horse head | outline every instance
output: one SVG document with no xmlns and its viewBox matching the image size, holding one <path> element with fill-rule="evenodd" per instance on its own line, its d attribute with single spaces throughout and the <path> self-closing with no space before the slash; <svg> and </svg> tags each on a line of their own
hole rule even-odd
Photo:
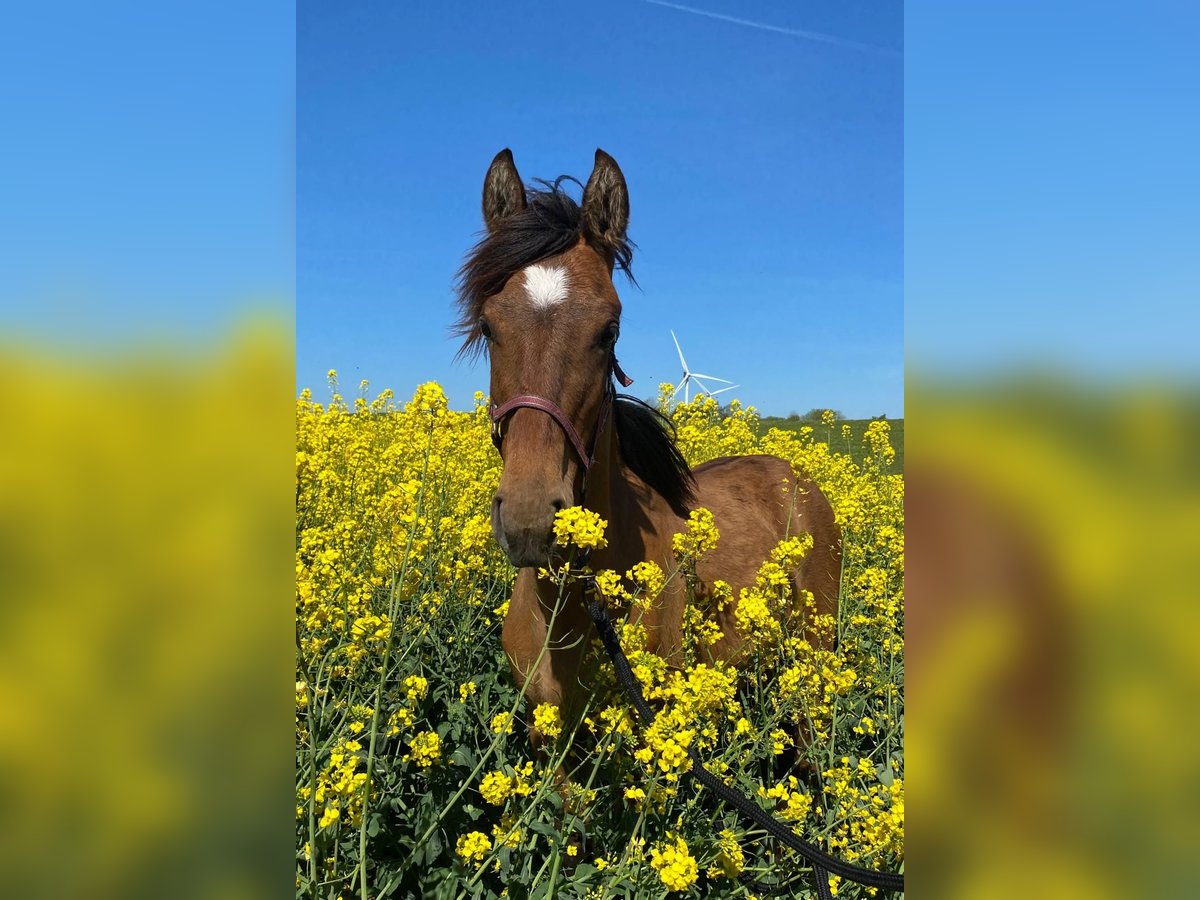
<svg viewBox="0 0 1200 900">
<path fill-rule="evenodd" d="M 464 349 L 485 351 L 489 359 L 494 437 L 505 465 L 491 509 L 492 529 L 499 544 L 515 567 L 544 565 L 551 549 L 553 519 L 558 511 L 582 501 L 586 475 L 613 402 L 614 349 L 619 333 L 621 304 L 612 280 L 615 267 L 628 273 L 632 247 L 626 237 L 629 214 L 627 186 L 616 161 L 600 149 L 579 205 L 560 187 L 563 179 L 528 190 L 519 176 L 509 149 L 496 155 L 485 177 L 482 202 L 486 234 L 468 257 L 459 274 L 460 331 L 466 338 Z"/>
</svg>

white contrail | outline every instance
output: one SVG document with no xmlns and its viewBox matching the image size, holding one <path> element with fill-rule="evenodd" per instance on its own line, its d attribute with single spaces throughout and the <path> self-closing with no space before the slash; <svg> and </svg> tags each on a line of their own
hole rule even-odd
<svg viewBox="0 0 1200 900">
<path fill-rule="evenodd" d="M 883 47 L 844 39 L 831 35 L 799 29 L 788 28 L 740 18 L 706 10 L 699 9 L 665 0 L 641 0 L 643 2 L 737 24 L 843 47 L 873 53 L 898 57 L 902 55 L 897 51 Z"/>
</svg>

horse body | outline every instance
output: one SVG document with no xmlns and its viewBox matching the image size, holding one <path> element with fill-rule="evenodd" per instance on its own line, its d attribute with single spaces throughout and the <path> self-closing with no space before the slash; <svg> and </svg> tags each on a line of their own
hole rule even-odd
<svg viewBox="0 0 1200 900">
<path fill-rule="evenodd" d="M 488 232 L 460 271 L 461 332 L 468 338 L 464 349 L 486 349 L 491 359 L 491 395 L 504 468 L 492 510 L 493 530 L 500 546 L 519 570 L 501 638 L 516 681 L 525 688 L 529 706 L 553 702 L 569 715 L 580 697 L 581 663 L 592 627 L 577 585 L 560 602 L 558 586 L 536 575 L 552 553 L 551 534 L 556 511 L 581 502 L 607 521 L 607 546 L 591 555 L 590 567 L 625 572 L 641 561 L 655 561 L 667 573 L 674 568 L 672 536 L 684 529 L 689 508 L 711 510 L 721 539 L 698 563 L 694 588 L 702 609 L 716 579 L 730 584 L 734 594 L 753 584 L 759 567 L 779 540 L 802 533 L 812 534 L 814 546 L 792 578 L 796 596 L 811 591 L 817 612 L 836 614 L 842 545 L 830 504 L 814 484 L 795 475 L 786 461 L 770 456 L 723 457 L 689 470 L 673 444 L 668 424 L 658 413 L 630 398 L 614 398 L 611 382 L 621 306 L 612 283 L 613 267 L 628 271 L 632 248 L 625 236 L 629 207 L 623 175 L 610 156 L 599 151 L 580 206 L 552 184 L 547 191 L 526 191 L 507 150 L 496 156 L 485 180 L 483 210 Z M 651 650 L 680 665 L 686 580 L 675 577 L 641 618 Z M 723 636 L 711 649 L 712 659 L 736 661 L 743 646 L 733 619 L 737 601 L 711 611 Z M 540 745 L 541 736 L 531 722 L 531 738 Z"/>
<path fill-rule="evenodd" d="M 795 591 L 811 591 L 818 613 L 836 614 L 841 562 L 840 534 L 828 501 L 812 482 L 795 479 L 789 463 L 776 457 L 758 455 L 715 459 L 696 468 L 696 506 L 711 510 L 720 536 L 717 546 L 698 562 L 693 588 L 698 604 L 708 607 L 724 635 L 710 650 L 711 660 L 738 661 L 743 646 L 734 621 L 734 602 L 719 611 L 706 602 L 716 579 L 727 582 L 736 597 L 742 588 L 753 585 L 759 566 L 779 540 L 805 532 L 814 536 L 814 547 L 793 577 Z M 579 698 L 586 694 L 587 671 L 582 670 L 583 654 L 592 626 L 578 588 L 563 598 L 551 634 L 547 629 L 559 597 L 557 585 L 537 578 L 534 567 L 519 570 L 503 630 L 502 643 L 518 685 L 525 688 L 529 704 L 554 703 L 570 717 Z M 656 562 L 667 572 L 673 568 L 672 536 L 684 529 L 687 521 L 654 490 L 609 452 L 610 472 L 597 472 L 596 483 L 610 485 L 602 499 L 589 493 L 586 505 L 607 520 L 608 546 L 591 554 L 591 567 L 626 572 L 643 559 Z M 674 665 L 681 664 L 683 612 L 686 600 L 684 578 L 672 579 L 640 621 L 647 633 L 647 647 Z M 530 734 L 535 745 L 541 744 L 541 735 L 531 723 Z"/>
</svg>

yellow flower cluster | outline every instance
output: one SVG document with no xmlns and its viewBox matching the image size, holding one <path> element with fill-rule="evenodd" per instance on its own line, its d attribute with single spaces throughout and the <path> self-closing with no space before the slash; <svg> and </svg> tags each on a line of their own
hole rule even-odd
<svg viewBox="0 0 1200 900">
<path fill-rule="evenodd" d="M 666 583 L 666 576 L 659 565 L 651 561 L 644 561 L 636 564 L 624 576 L 631 584 L 633 588 L 627 588 L 618 572 L 605 569 L 595 573 L 595 588 L 616 611 L 628 603 L 642 610 L 650 609 Z"/>
<path fill-rule="evenodd" d="M 706 610 L 698 606 L 692 597 L 687 597 L 682 618 L 685 657 L 688 664 L 695 664 L 697 660 L 707 658 L 707 650 L 718 642 L 724 637 L 724 633 L 716 619 Z"/>
<path fill-rule="evenodd" d="M 413 712 L 409 709 L 405 707 L 399 707 L 389 715 L 387 722 L 388 727 L 386 734 L 389 738 L 398 735 L 403 728 L 411 727 L 416 722 Z"/>
<path fill-rule="evenodd" d="M 847 664 L 842 653 L 811 647 L 804 639 L 791 639 L 790 647 L 798 658 L 797 662 L 780 673 L 778 695 L 782 705 L 803 711 L 815 729 L 817 738 L 828 738 L 827 730 L 837 698 L 847 695 L 859 681 L 858 673 Z"/>
<path fill-rule="evenodd" d="M 498 770 L 490 772 L 482 779 L 479 792 L 487 803 L 501 807 L 511 796 L 526 797 L 534 790 L 528 779 L 533 775 L 534 766 L 532 762 L 526 762 L 523 766 L 515 767 L 511 774 Z"/>
<path fill-rule="evenodd" d="M 585 717 L 584 722 L 592 733 L 628 737 L 633 734 L 631 713 L 628 709 L 614 705 L 608 705 L 602 709 L 598 716 L 599 722 L 592 716 Z"/>
<path fill-rule="evenodd" d="M 534 711 L 534 726 L 541 732 L 543 736 L 551 740 L 557 739 L 561 735 L 563 724 L 561 714 L 557 704 L 543 703 L 537 706 Z"/>
<path fill-rule="evenodd" d="M 627 577 L 634 583 L 637 592 L 633 600 L 634 604 L 643 609 L 649 609 L 665 585 L 666 578 L 660 566 L 652 561 L 643 561 L 634 565 L 632 569 L 627 573 Z"/>
<path fill-rule="evenodd" d="M 729 405 L 727 416 L 723 413 L 716 399 L 708 396 L 699 397 L 687 404 L 671 404 L 672 385 L 661 385 L 659 397 L 659 408 L 668 411 L 677 436 L 677 442 L 686 459 L 693 464 L 719 457 L 745 455 L 759 452 L 756 433 L 758 429 L 757 414 L 753 407 L 744 407 L 736 400 Z"/>
<path fill-rule="evenodd" d="M 360 766 L 365 760 L 361 753 L 363 745 L 355 740 L 345 740 L 339 742 L 331 749 L 327 766 L 320 774 L 315 791 L 312 798 L 316 805 L 324 807 L 318 826 L 323 829 L 338 822 L 344 811 L 349 822 L 356 825 L 361 821 L 367 775 L 365 771 L 360 771 Z"/>
<path fill-rule="evenodd" d="M 381 652 L 391 632 L 391 625 L 386 616 L 368 615 L 356 619 L 351 627 L 351 642 L 346 649 L 346 655 L 352 664 L 356 664 L 370 652 Z"/>
<path fill-rule="evenodd" d="M 497 847 L 511 849 L 519 846 L 524 838 L 525 833 L 519 824 L 512 817 L 504 816 L 500 824 L 493 825 L 492 835 Z"/>
<path fill-rule="evenodd" d="M 408 403 L 396 403 L 389 392 L 348 402 L 335 393 L 325 406 L 303 392 L 297 405 L 296 686 L 298 883 L 345 895 L 357 888 L 359 840 L 347 841 L 347 827 L 382 827 L 387 833 L 367 843 L 412 845 L 424 834 L 453 834 L 471 795 L 482 808 L 458 840 L 440 854 L 427 843 L 419 855 L 432 878 L 472 863 L 472 892 L 501 897 L 503 880 L 528 869 L 527 853 L 546 854 L 545 836 L 564 807 L 583 811 L 608 850 L 578 886 L 582 897 L 627 883 L 640 893 L 694 888 L 702 860 L 712 894 L 732 898 L 752 839 L 700 818 L 678 785 L 694 749 L 725 782 L 762 778 L 761 797 L 799 829 L 868 865 L 893 869 L 903 857 L 903 478 L 888 471 L 895 456 L 886 421 L 868 425 L 858 460 L 814 438 L 813 429 L 762 432 L 755 410 L 703 399 L 665 409 L 678 433 L 680 450 L 692 465 L 726 454 L 768 453 L 784 457 L 828 496 L 844 534 L 845 558 L 840 614 L 817 616 L 810 596 L 792 602 L 791 573 L 812 549 L 808 535 L 791 535 L 761 564 L 754 584 L 736 593 L 720 581 L 699 592 L 694 565 L 721 537 L 709 511 L 697 508 L 674 543 L 679 565 L 668 571 L 650 561 L 596 574 L 596 588 L 613 606 L 618 634 L 656 716 L 642 728 L 601 655 L 596 697 L 581 713 L 589 736 L 569 759 L 579 781 L 561 793 L 553 786 L 557 762 L 534 771 L 524 739 L 507 710 L 519 708 L 518 692 L 497 648 L 514 574 L 491 537 L 489 510 L 502 465 L 490 441 L 487 399 L 478 395 L 473 412 L 451 412 L 440 386 L 423 384 Z M 561 513 L 554 530 L 559 547 L 602 548 L 607 524 L 593 512 L 579 508 Z M 668 661 L 649 648 L 665 646 L 652 614 L 663 594 L 683 582 L 683 632 L 665 637 L 679 649 Z M 566 754 L 564 737 L 574 727 L 553 704 L 529 708 L 529 722 Z M 377 857 L 366 862 L 405 891 L 419 895 L 424 886 L 403 865 Z M 742 639 L 736 665 L 713 663 L 712 650 L 724 636 L 718 621 Z M 793 739 L 796 756 L 822 772 L 819 784 L 802 784 L 789 769 Z M 603 804 L 607 783 L 624 792 L 627 804 Z M 477 793 L 457 781 L 479 762 Z M 394 795 L 398 801 L 381 820 L 371 814 Z M 367 754 L 378 743 L 368 793 Z M 569 843 L 554 840 L 551 852 L 566 854 Z M 437 765 L 436 777 L 416 777 Z"/>
<path fill-rule="evenodd" d="M 555 516 L 553 528 L 556 544 L 560 546 L 573 546 L 582 550 L 602 549 L 608 545 L 603 533 L 608 523 L 592 511 L 581 507 L 575 506 L 558 511 Z"/>
<path fill-rule="evenodd" d="M 719 537 L 719 532 L 715 525 L 713 514 L 705 508 L 697 508 L 689 514 L 685 531 L 673 536 L 673 550 L 678 558 L 695 560 L 716 547 Z"/>
<path fill-rule="evenodd" d="M 302 392 L 297 406 L 297 614 L 302 662 L 329 658 L 331 676 L 344 677 L 381 653 L 388 628 L 410 636 L 431 627 L 446 590 L 483 588 L 499 558 L 490 538 L 488 505 L 499 480 L 500 462 L 487 438 L 487 404 L 478 394 L 474 413 L 450 414 L 442 388 L 432 383 L 420 386 L 411 401 L 398 410 L 389 390 L 369 402 L 361 398 L 350 407 L 336 390 L 336 374 L 331 382 L 335 393 L 327 407 L 314 402 L 309 391 Z M 436 565 L 440 591 L 417 592 L 419 571 L 411 565 L 405 569 L 406 581 L 396 586 L 406 617 L 396 621 L 376 602 L 399 572 L 401 559 L 423 558 L 433 546 L 455 550 L 440 553 Z M 429 515 L 429 488 L 437 485 L 439 514 Z"/>
<path fill-rule="evenodd" d="M 502 772 L 496 771 L 487 774 L 483 779 L 480 786 L 480 792 L 485 801 L 494 805 L 503 805 L 512 792 L 513 778 Z"/>
<path fill-rule="evenodd" d="M 650 700 L 664 701 L 653 722 L 643 732 L 643 746 L 634 752 L 634 757 L 645 766 L 648 772 L 661 774 L 669 784 L 677 781 L 680 774 L 690 771 L 692 764 L 688 751 L 693 745 L 699 749 L 710 749 L 716 745 L 721 721 L 734 721 L 741 716 L 741 706 L 736 699 L 737 672 L 724 663 L 695 665 L 684 671 L 668 668 L 661 658 L 639 649 L 631 657 L 635 673 L 643 682 L 645 696 Z M 626 625 L 627 634 L 635 628 Z"/>
<path fill-rule="evenodd" d="M 410 742 L 410 757 L 420 768 L 428 768 L 435 764 L 441 757 L 441 744 L 440 739 L 436 732 L 426 731 L 416 735 Z"/>
<path fill-rule="evenodd" d="M 414 703 L 424 699 L 428 692 L 429 681 L 421 676 L 413 675 L 407 677 L 403 683 L 406 693 L 408 703 Z"/>
<path fill-rule="evenodd" d="M 730 879 L 737 878 L 744 869 L 745 865 L 744 853 L 732 830 L 726 829 L 721 832 L 716 845 L 718 853 L 716 860 L 716 868 L 710 868 L 707 874 L 714 878 L 721 874 Z"/>
<path fill-rule="evenodd" d="M 467 862 L 481 863 L 492 849 L 492 842 L 485 833 L 477 831 L 473 831 L 462 835 L 458 838 L 456 846 L 456 854 L 462 859 Z"/>
<path fill-rule="evenodd" d="M 890 442 L 890 423 L 885 420 L 876 420 L 869 423 L 864 434 L 864 443 L 868 445 L 870 451 L 884 467 L 889 465 L 895 460 L 895 451 Z"/>
<path fill-rule="evenodd" d="M 904 780 L 892 772 L 893 766 L 885 766 L 881 775 L 869 760 L 861 758 L 852 764 L 849 757 L 841 757 L 839 764 L 822 773 L 826 780 L 822 790 L 839 821 L 830 838 L 830 846 L 851 861 L 866 860 L 870 866 L 878 867 L 878 861 L 888 853 L 902 854 L 903 850 L 904 820 Z"/>
<path fill-rule="evenodd" d="M 799 784 L 798 779 L 794 776 L 788 776 L 788 784 L 780 784 L 768 789 L 760 788 L 759 793 L 764 798 L 776 800 L 779 805 L 776 810 L 777 814 L 785 818 L 798 820 L 805 818 L 812 806 L 812 796 L 798 790 Z"/>
<path fill-rule="evenodd" d="M 755 652 L 774 647 L 783 637 L 783 629 L 793 612 L 793 589 L 791 575 L 814 545 L 811 535 L 805 534 L 784 539 L 772 551 L 757 573 L 755 584 L 741 592 L 734 613 L 735 622 L 749 652 Z"/>
<path fill-rule="evenodd" d="M 682 837 L 677 836 L 674 840 L 653 849 L 651 856 L 651 866 L 657 872 L 662 883 L 671 891 L 684 891 L 696 882 L 698 877 L 698 867 L 696 861 L 689 853 L 688 845 Z"/>
</svg>

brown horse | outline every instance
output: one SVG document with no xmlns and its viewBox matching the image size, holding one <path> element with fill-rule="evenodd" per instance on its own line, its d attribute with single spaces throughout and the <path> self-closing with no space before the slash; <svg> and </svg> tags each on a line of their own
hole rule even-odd
<svg viewBox="0 0 1200 900">
<path fill-rule="evenodd" d="M 526 190 L 507 148 L 494 158 L 483 184 L 483 214 L 487 231 L 459 271 L 460 332 L 466 339 L 464 351 L 486 351 L 490 358 L 493 418 L 505 468 L 491 509 L 494 536 L 518 572 L 502 639 L 516 682 L 525 687 L 529 704 L 555 703 L 569 715 L 580 694 L 580 663 L 591 625 L 581 596 L 569 596 L 554 617 L 558 587 L 536 576 L 552 551 L 552 527 L 556 511 L 581 503 L 607 520 L 607 547 L 594 553 L 590 566 L 624 572 L 645 559 L 672 570 L 672 535 L 683 530 L 689 509 L 703 507 L 712 511 L 721 540 L 697 567 L 699 597 L 705 596 L 716 578 L 739 590 L 753 584 L 757 570 L 777 542 L 790 535 L 811 533 L 815 544 L 793 577 L 794 589 L 812 591 L 818 613 L 836 614 L 842 553 L 840 534 L 829 502 L 812 482 L 795 477 L 787 461 L 763 455 L 716 459 L 690 470 L 674 445 L 669 424 L 656 410 L 632 398 L 614 394 L 612 377 L 623 378 L 614 356 L 622 307 L 611 278 L 615 268 L 629 274 L 632 246 L 626 235 L 630 209 L 625 179 L 615 161 L 600 149 L 579 205 L 560 188 L 561 181 Z M 650 648 L 672 663 L 679 663 L 685 586 L 674 578 L 643 618 Z M 714 659 L 736 660 L 741 648 L 730 603 L 715 616 L 724 636 L 713 648 Z M 531 737 L 537 747 L 543 738 L 531 723 Z"/>
</svg>

